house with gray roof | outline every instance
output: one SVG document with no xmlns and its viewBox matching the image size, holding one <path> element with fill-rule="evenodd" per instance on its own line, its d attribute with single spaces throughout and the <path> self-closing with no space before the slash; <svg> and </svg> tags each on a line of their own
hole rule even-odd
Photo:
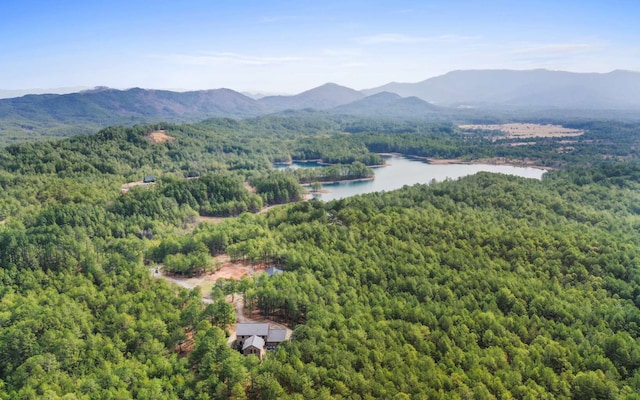
<svg viewBox="0 0 640 400">
<path fill-rule="evenodd" d="M 272 276 L 277 274 L 281 274 L 284 272 L 283 270 L 276 267 L 270 267 L 265 270 L 268 276 Z"/>
<path fill-rule="evenodd" d="M 271 327 L 270 323 L 238 323 L 236 326 L 236 342 L 238 347 L 244 355 L 255 354 L 262 358 L 265 350 L 274 350 L 278 345 L 284 341 L 289 340 L 289 332 L 283 328 Z"/>
<path fill-rule="evenodd" d="M 152 183 L 156 183 L 156 179 L 155 175 L 148 175 L 143 178 L 143 183 L 148 183 L 146 184 Z"/>
<path fill-rule="evenodd" d="M 259 336 L 254 335 L 247 339 L 242 346 L 242 354 L 247 355 L 253 354 L 259 357 L 261 360 L 265 352 L 265 341 Z"/>
<path fill-rule="evenodd" d="M 267 337 L 265 341 L 266 349 L 269 350 L 274 350 L 280 343 L 289 339 L 287 329 L 271 328 Z"/>
<path fill-rule="evenodd" d="M 244 341 L 254 336 L 261 337 L 263 341 L 266 340 L 269 334 L 269 329 L 270 327 L 268 323 L 238 323 L 236 326 L 236 335 L 239 348 L 244 345 Z"/>
</svg>

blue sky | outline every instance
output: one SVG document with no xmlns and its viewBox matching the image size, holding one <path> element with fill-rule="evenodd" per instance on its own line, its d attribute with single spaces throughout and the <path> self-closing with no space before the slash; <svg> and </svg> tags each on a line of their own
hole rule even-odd
<svg viewBox="0 0 640 400">
<path fill-rule="evenodd" d="M 0 89 L 51 88 L 73 86 L 139 87 L 192 90 L 226 87 L 241 91 L 276 93 L 296 93 L 330 81 L 358 89 L 374 87 L 393 81 L 415 82 L 458 69 L 527 69 L 542 68 L 580 72 L 607 72 L 615 69 L 640 70 L 640 1 L 523 1 L 489 0 L 413 1 L 405 0 L 383 1 L 325 1 L 127 0 L 1 0 L 0 5 Z"/>
</svg>

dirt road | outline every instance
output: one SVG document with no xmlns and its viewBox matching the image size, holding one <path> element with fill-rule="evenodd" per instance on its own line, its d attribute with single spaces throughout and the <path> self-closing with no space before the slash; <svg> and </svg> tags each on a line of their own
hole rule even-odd
<svg viewBox="0 0 640 400">
<path fill-rule="evenodd" d="M 249 323 L 266 322 L 270 324 L 287 330 L 287 337 L 291 337 L 292 330 L 287 327 L 267 319 L 263 319 L 259 320 L 248 317 L 244 315 L 244 299 L 242 294 L 237 293 L 232 296 L 230 295 L 226 297 L 226 301 L 233 304 L 235 309 L 236 319 L 237 323 Z M 168 276 L 163 273 L 161 267 L 153 267 L 149 269 L 153 276 L 158 279 L 163 279 L 184 288 L 191 290 L 198 286 L 201 280 L 190 278 L 186 278 L 175 276 Z M 236 339 L 236 332 L 235 325 L 229 328 L 229 334 L 228 342 L 231 346 Z M 208 304 L 214 303 L 213 301 L 208 293 L 206 294 L 203 293 L 202 302 Z"/>
</svg>

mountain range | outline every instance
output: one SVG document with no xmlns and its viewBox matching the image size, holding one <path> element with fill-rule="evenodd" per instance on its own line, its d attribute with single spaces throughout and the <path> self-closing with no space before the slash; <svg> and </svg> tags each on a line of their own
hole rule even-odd
<svg viewBox="0 0 640 400">
<path fill-rule="evenodd" d="M 31 94 L 65 94 L 77 92 L 84 90 L 90 89 L 90 87 L 78 86 L 74 87 L 65 87 L 46 89 L 39 88 L 14 90 L 0 89 L 0 99 L 8 98 L 12 98 L 26 95 Z"/>
<path fill-rule="evenodd" d="M 636 72 L 619 70 L 608 73 L 577 73 L 543 70 L 525 71 L 497 70 L 455 71 L 416 83 L 391 83 L 375 88 L 361 91 L 367 95 L 383 92 L 392 92 L 404 97 L 415 96 L 438 105 L 450 107 L 458 107 L 463 106 L 491 108 L 501 107 L 524 108 L 603 109 L 625 110 L 640 109 L 640 73 Z"/>
<path fill-rule="evenodd" d="M 555 113 L 564 110 L 584 110 L 586 116 L 596 110 L 628 111 L 640 114 L 640 72 L 616 71 L 603 74 L 537 70 L 522 71 L 504 70 L 473 70 L 469 71 L 456 71 L 415 83 L 391 83 L 375 88 L 359 91 L 332 83 L 328 83 L 295 95 L 268 96 L 255 99 L 230 89 L 220 89 L 186 92 L 139 89 L 118 90 L 101 87 L 75 93 L 30 95 L 0 100 L 0 135 L 18 141 L 24 136 L 61 136 L 94 131 L 104 126 L 120 124 L 127 125 L 164 121 L 173 122 L 193 122 L 216 117 L 246 118 L 291 110 L 320 110 L 326 113 L 344 115 L 407 118 L 431 118 L 446 116 L 463 116 L 471 110 L 475 116 L 500 110 L 548 110 Z"/>
</svg>

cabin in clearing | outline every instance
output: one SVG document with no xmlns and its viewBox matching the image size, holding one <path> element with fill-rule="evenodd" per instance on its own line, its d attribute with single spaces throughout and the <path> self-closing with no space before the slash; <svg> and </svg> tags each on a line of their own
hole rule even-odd
<svg viewBox="0 0 640 400">
<path fill-rule="evenodd" d="M 286 329 L 271 327 L 270 323 L 238 323 L 236 327 L 237 344 L 244 355 L 255 354 L 261 359 L 267 350 L 274 350 L 278 345 L 284 341 L 289 340 L 289 336 Z"/>
<path fill-rule="evenodd" d="M 265 272 L 268 276 L 272 276 L 277 274 L 281 274 L 284 272 L 283 270 L 276 267 L 270 267 L 266 269 Z"/>
</svg>

